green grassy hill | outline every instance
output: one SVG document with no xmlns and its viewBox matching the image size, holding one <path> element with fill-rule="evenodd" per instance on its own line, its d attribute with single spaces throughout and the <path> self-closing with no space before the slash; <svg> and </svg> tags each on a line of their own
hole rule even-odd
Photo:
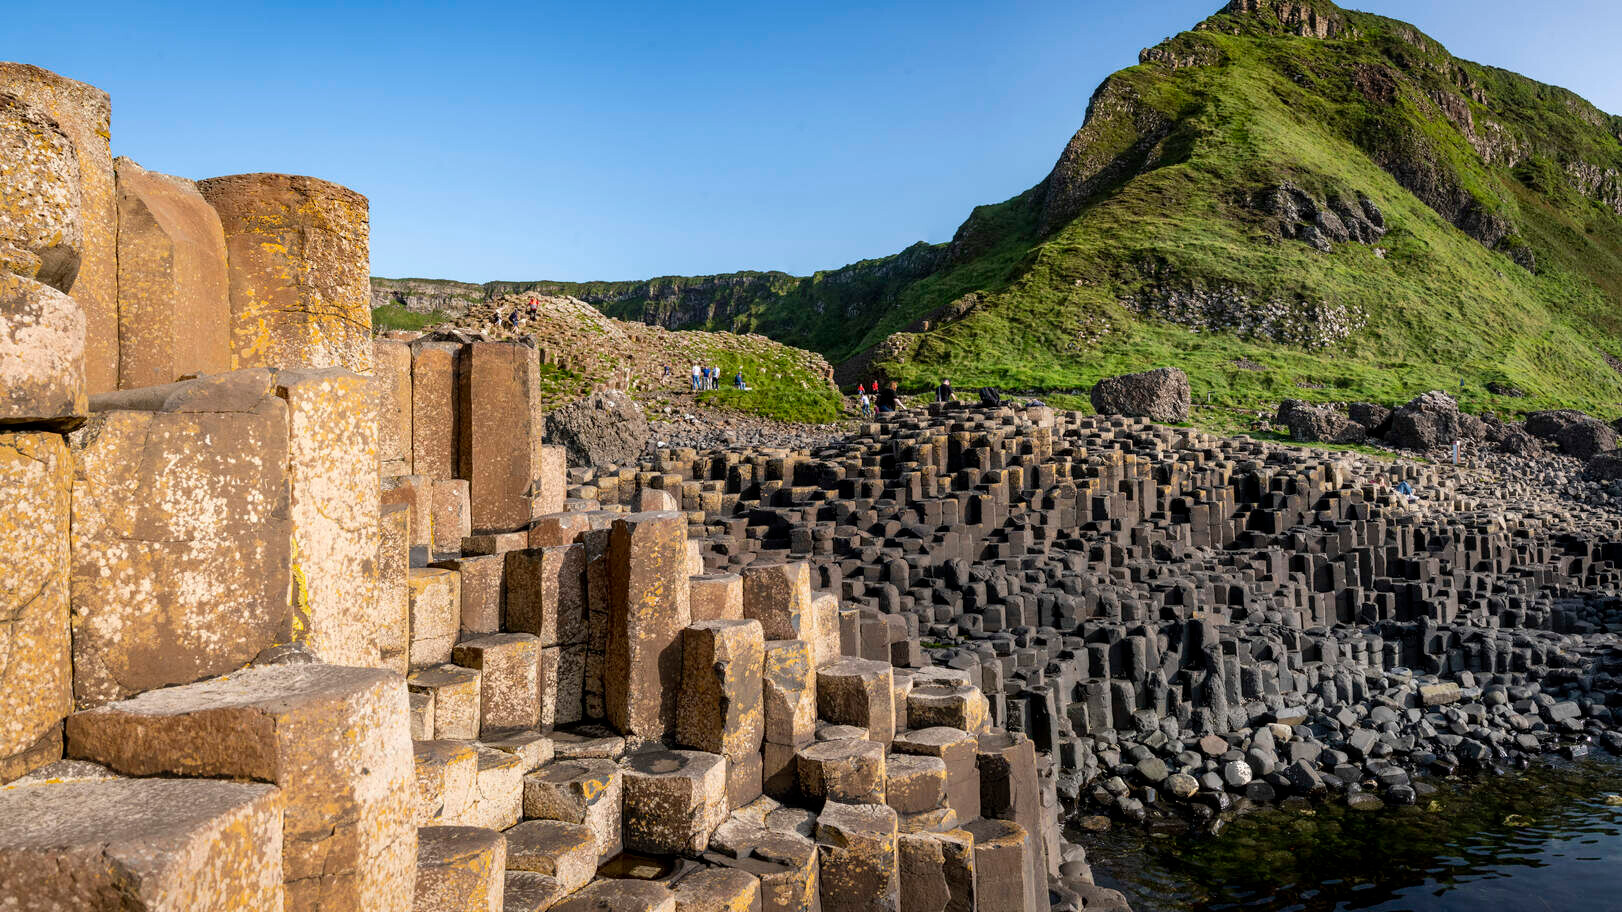
<svg viewBox="0 0 1622 912">
<path fill-rule="evenodd" d="M 1102 376 L 1160 365 L 1182 366 L 1212 418 L 1286 398 L 1399 402 L 1432 387 L 1457 393 L 1469 409 L 1515 413 L 1559 404 L 1614 418 L 1622 410 L 1622 118 L 1603 113 L 1574 94 L 1500 69 L 1459 60 L 1410 25 L 1316 0 L 1237 0 L 1198 26 L 1142 53 L 1140 65 L 1113 74 L 1094 94 L 1084 123 L 1045 180 L 1009 201 L 976 209 L 951 240 L 799 279 L 774 272 L 592 284 L 536 283 L 536 287 L 582 297 L 612 314 L 675 326 L 751 330 L 824 353 L 849 380 L 881 373 L 915 390 L 948 375 L 959 388 L 987 385 L 1049 392 L 1084 389 Z"/>
</svg>

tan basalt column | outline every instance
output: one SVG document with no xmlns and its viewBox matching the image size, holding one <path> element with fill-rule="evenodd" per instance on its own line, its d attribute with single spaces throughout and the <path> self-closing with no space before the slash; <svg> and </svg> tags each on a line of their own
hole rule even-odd
<svg viewBox="0 0 1622 912">
<path fill-rule="evenodd" d="M 376 637 L 382 666 L 404 674 L 409 665 L 411 588 L 409 583 L 410 567 L 410 535 L 409 530 L 410 508 L 408 504 L 393 503 L 381 507 L 379 519 L 380 535 L 378 561 L 379 584 L 378 588 Z"/>
<path fill-rule="evenodd" d="M 414 903 L 411 908 L 416 912 L 501 912 L 506 870 L 506 841 L 504 835 L 494 830 L 469 826 L 430 826 L 419 830 Z"/>
<path fill-rule="evenodd" d="M 386 476 L 411 474 L 412 470 L 412 412 L 413 406 L 411 345 L 403 341 L 378 338 L 372 341 L 374 387 L 377 395 L 380 474 Z"/>
<path fill-rule="evenodd" d="M 97 705 L 150 689 L 189 682 L 236 670 L 269 645 L 288 642 L 291 634 L 292 530 L 288 489 L 288 403 L 274 395 L 271 373 L 263 369 L 228 373 L 171 385 L 98 396 L 98 415 L 69 441 L 75 452 L 71 582 L 75 699 L 80 708 Z M 365 521 L 376 536 L 376 506 Z"/>
<path fill-rule="evenodd" d="M 695 751 L 655 750 L 627 757 L 624 763 L 624 841 L 627 850 L 655 854 L 696 854 L 707 848 L 711 834 L 728 814 L 725 758 L 717 754 Z"/>
<path fill-rule="evenodd" d="M 588 826 L 594 836 L 599 862 L 619 854 L 623 844 L 622 814 L 624 793 L 624 778 L 621 768 L 611 760 L 597 759 L 558 760 L 526 775 L 523 780 L 523 813 L 526 818 L 563 821 Z"/>
<path fill-rule="evenodd" d="M 431 549 L 434 554 L 457 554 L 461 552 L 463 541 L 472 534 L 470 492 L 469 482 L 461 479 L 442 479 L 434 481 L 432 494 L 431 519 L 432 536 Z"/>
<path fill-rule="evenodd" d="M 981 815 L 980 776 L 977 764 L 978 740 L 975 735 L 955 728 L 933 727 L 899 732 L 892 743 L 894 753 L 939 758 L 944 762 L 946 769 L 946 800 L 960 821 L 967 822 Z"/>
<path fill-rule="evenodd" d="M 283 909 L 283 794 L 268 784 L 116 778 L 100 780 L 64 781 L 0 789 L 0 908 L 116 912 L 133 909 L 214 912 Z"/>
<path fill-rule="evenodd" d="M 73 709 L 69 629 L 69 529 L 72 482 L 72 460 L 62 437 L 47 432 L 0 433 L 0 502 L 7 506 L 0 514 L 0 544 L 6 553 L 6 569 L 0 576 L 0 670 L 0 782 L 10 781 L 61 755 L 60 722 Z"/>
<path fill-rule="evenodd" d="M 783 800 L 796 795 L 798 787 L 798 774 L 795 755 L 797 750 L 814 741 L 817 715 L 816 674 L 812 664 L 809 644 L 801 640 L 778 640 L 765 643 L 762 698 L 764 727 L 763 756 L 763 783 L 766 794 Z"/>
<path fill-rule="evenodd" d="M 734 762 L 759 752 L 764 730 L 762 687 L 764 643 L 759 622 L 751 620 L 716 620 L 693 623 L 683 633 L 683 670 L 676 731 L 678 742 L 693 749 L 721 754 Z"/>
<path fill-rule="evenodd" d="M 675 897 L 670 887 L 661 882 L 626 879 L 599 879 L 552 907 L 552 912 L 678 912 Z"/>
<path fill-rule="evenodd" d="M 369 374 L 372 366 L 368 202 L 362 194 L 314 177 L 259 173 L 217 177 L 198 182 L 198 190 L 219 214 L 228 250 L 231 308 L 231 349 L 234 367 L 338 367 Z"/>
<path fill-rule="evenodd" d="M 461 347 L 458 343 L 425 339 L 411 343 L 412 358 L 411 379 L 412 413 L 411 423 L 412 473 L 434 479 L 458 477 L 460 398 L 457 389 L 457 356 Z M 427 529 L 422 533 L 426 542 Z"/>
<path fill-rule="evenodd" d="M 958 829 L 940 833 L 904 833 L 899 836 L 899 851 L 901 912 L 976 912 L 977 879 L 974 863 L 974 836 L 965 830 Z"/>
<path fill-rule="evenodd" d="M 743 616 L 761 621 L 767 639 L 804 639 L 810 622 L 811 592 L 809 566 L 803 562 L 748 565 L 743 571 Z"/>
<path fill-rule="evenodd" d="M 1035 868 L 1029 856 L 1036 844 L 1028 831 L 1015 821 L 983 818 L 966 824 L 963 829 L 972 835 L 977 895 L 984 897 L 996 897 L 1000 907 L 1015 912 L 1039 912 L 1048 908 L 1045 877 L 1038 883 L 1035 878 Z"/>
<path fill-rule="evenodd" d="M 81 187 L 78 158 L 73 141 L 50 114 L 14 95 L 0 89 L 0 272 L 9 271 L 67 293 L 71 288 L 79 270 L 82 247 L 81 218 Z"/>
<path fill-rule="evenodd" d="M 509 869 L 535 872 L 556 878 L 565 893 L 572 893 L 589 883 L 594 876 L 598 865 L 598 855 L 596 837 L 589 826 L 553 820 L 529 820 L 521 823 L 507 831 Z"/>
<path fill-rule="evenodd" d="M 229 277 L 224 236 L 219 217 L 189 179 L 148 171 L 126 157 L 115 159 L 118 210 L 117 257 L 119 388 L 131 388 L 173 382 L 185 377 L 231 370 Z"/>
<path fill-rule="evenodd" d="M 662 512 L 630 514 L 614 521 L 609 542 L 609 629 L 603 674 L 606 713 L 610 723 L 621 733 L 659 740 L 674 732 L 679 688 L 682 672 L 682 631 L 691 621 L 686 555 L 687 521 L 682 513 Z"/>
<path fill-rule="evenodd" d="M 310 664 L 253 667 L 221 679 L 147 692 L 133 699 L 73 715 L 67 725 L 69 755 L 102 763 L 124 774 L 232 778 L 268 782 L 281 786 L 286 807 L 283 830 L 283 864 L 288 910 L 409 908 L 416 874 L 416 791 L 406 692 L 399 676 L 383 670 Z"/>
<path fill-rule="evenodd" d="M 809 800 L 858 804 L 885 804 L 887 783 L 886 756 L 883 745 L 867 740 L 844 738 L 815 742 L 799 750 L 795 756 L 801 793 Z"/>
<path fill-rule="evenodd" d="M 454 664 L 480 671 L 480 728 L 482 732 L 494 733 L 502 730 L 534 728 L 541 721 L 540 646 L 537 637 L 522 633 L 497 633 L 465 639 L 453 648 Z"/>
<path fill-rule="evenodd" d="M 276 373 L 277 394 L 289 404 L 289 470 L 296 567 L 303 572 L 303 602 L 295 601 L 292 634 L 328 663 L 380 668 L 384 663 L 377 635 L 383 624 L 378 611 L 379 488 L 377 478 L 377 424 L 371 379 L 341 368 L 281 370 Z"/>
<path fill-rule="evenodd" d="M 533 422 L 539 377 L 536 350 L 525 344 L 500 342 L 472 342 L 461 350 L 457 364 L 457 390 L 466 431 L 458 436 L 460 476 L 469 479 L 473 529 L 483 532 L 516 530 L 527 526 L 535 516 L 532 501 L 533 488 L 540 476 L 538 461 L 540 429 Z"/>
<path fill-rule="evenodd" d="M 23 424 L 71 430 L 82 424 L 88 412 L 85 351 L 85 318 L 79 304 L 68 295 L 32 279 L 0 270 L 0 427 Z"/>
<path fill-rule="evenodd" d="M 899 909 L 898 831 L 896 813 L 882 804 L 857 805 L 829 802 L 818 817 L 817 838 L 820 858 L 821 904 L 823 912 L 892 912 Z"/>
<path fill-rule="evenodd" d="M 870 740 L 888 746 L 893 739 L 895 718 L 894 709 L 893 670 L 890 663 L 856 658 L 844 658 L 817 669 L 817 708 L 819 717 L 835 724 L 850 725 L 866 729 Z"/>
<path fill-rule="evenodd" d="M 981 812 L 985 818 L 1017 822 L 1025 833 L 1027 844 L 1022 857 L 1029 868 L 1028 882 L 1045 888 L 1048 867 L 1045 846 L 1040 836 L 1043 814 L 1034 743 L 1026 734 L 994 731 L 978 736 L 977 766 L 981 781 Z M 1029 908 L 1040 908 L 1039 902 Z"/>
<path fill-rule="evenodd" d="M 743 586 L 742 577 L 734 572 L 691 576 L 690 581 L 692 618 L 695 622 L 710 620 L 733 620 L 743 618 Z"/>
<path fill-rule="evenodd" d="M 674 888 L 677 912 L 758 912 L 760 905 L 760 878 L 741 870 L 732 868 L 710 868 L 697 871 L 683 878 Z"/>
<path fill-rule="evenodd" d="M 69 292 L 82 311 L 85 330 L 83 347 L 84 377 L 89 394 L 116 390 L 119 368 L 117 282 L 117 209 L 113 162 L 110 150 L 110 98 L 104 91 L 28 64 L 0 62 L 0 93 L 8 93 L 49 116 L 72 142 L 78 166 L 81 251 L 77 271 L 63 291 Z"/>
</svg>

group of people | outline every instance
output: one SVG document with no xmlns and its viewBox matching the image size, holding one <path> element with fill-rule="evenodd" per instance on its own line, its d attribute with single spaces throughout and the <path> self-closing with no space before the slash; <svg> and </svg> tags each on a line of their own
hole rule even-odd
<svg viewBox="0 0 1622 912">
<path fill-rule="evenodd" d="M 891 381 L 881 389 L 880 383 L 875 379 L 871 384 L 871 394 L 866 382 L 858 384 L 857 394 L 862 415 L 867 418 L 875 414 L 887 414 L 895 412 L 901 407 L 899 394 L 896 381 Z M 949 379 L 942 379 L 936 390 L 936 402 L 956 401 Z"/>
<path fill-rule="evenodd" d="M 690 371 L 691 390 L 696 391 L 720 389 L 721 369 L 717 366 L 704 366 L 694 362 Z M 735 374 L 732 383 L 735 390 L 750 390 L 743 372 L 740 368 Z M 666 364 L 664 368 L 664 377 L 668 383 L 672 373 L 670 365 Z"/>
<path fill-rule="evenodd" d="M 527 310 L 516 306 L 504 314 L 498 309 L 492 312 L 486 320 L 498 328 L 506 326 L 516 331 L 523 323 L 532 322 L 538 317 L 538 303 L 536 299 L 532 298 L 528 301 Z"/>
</svg>

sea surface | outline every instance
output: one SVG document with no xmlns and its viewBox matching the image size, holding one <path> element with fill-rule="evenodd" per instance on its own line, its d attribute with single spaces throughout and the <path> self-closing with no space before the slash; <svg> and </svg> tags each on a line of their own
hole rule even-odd
<svg viewBox="0 0 1622 912">
<path fill-rule="evenodd" d="M 1256 809 L 1237 816 L 1216 836 L 1181 827 L 1157 830 L 1121 824 L 1102 834 L 1071 828 L 1068 837 L 1086 847 L 1097 883 L 1125 892 L 1136 912 L 1212 912 L 1216 910 L 1434 912 L 1622 912 L 1622 763 L 1610 757 L 1559 763 L 1499 776 L 1470 780 L 1427 780 L 1440 789 L 1414 807 L 1355 812 L 1341 803 Z"/>
</svg>

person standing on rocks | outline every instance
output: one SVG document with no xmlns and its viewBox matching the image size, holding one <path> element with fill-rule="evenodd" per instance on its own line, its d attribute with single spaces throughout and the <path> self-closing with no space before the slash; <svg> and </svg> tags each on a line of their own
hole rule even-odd
<svg viewBox="0 0 1622 912">
<path fill-rule="evenodd" d="M 936 402 L 943 403 L 955 401 L 955 397 L 949 379 L 943 378 L 937 388 L 936 395 Z"/>
<path fill-rule="evenodd" d="M 870 418 L 872 410 L 872 403 L 865 386 L 860 383 L 858 388 L 860 409 L 861 413 L 864 418 Z"/>
<path fill-rule="evenodd" d="M 698 391 L 701 386 L 701 368 L 696 362 L 691 365 L 691 387 L 692 391 Z"/>
<path fill-rule="evenodd" d="M 896 381 L 892 381 L 884 389 L 879 392 L 877 399 L 877 410 L 879 414 L 893 413 L 899 408 L 900 402 Z"/>
</svg>

